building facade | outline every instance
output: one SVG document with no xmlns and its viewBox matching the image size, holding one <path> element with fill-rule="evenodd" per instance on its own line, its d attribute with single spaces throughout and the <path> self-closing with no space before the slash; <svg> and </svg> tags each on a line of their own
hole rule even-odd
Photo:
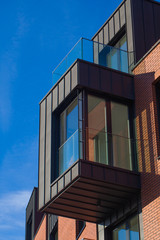
<svg viewBox="0 0 160 240">
<path fill-rule="evenodd" d="M 45 213 L 46 221 L 41 227 L 50 226 L 46 239 L 75 240 L 119 240 L 160 239 L 160 199 L 159 195 L 160 191 L 159 171 L 160 165 L 159 154 L 160 118 L 159 104 L 160 90 L 160 41 L 160 3 L 150 0 L 125 0 L 120 5 L 94 36 L 91 41 L 82 37 L 72 50 L 53 72 L 54 86 L 40 102 L 39 168 L 39 190 L 38 203 L 40 212 Z"/>
</svg>

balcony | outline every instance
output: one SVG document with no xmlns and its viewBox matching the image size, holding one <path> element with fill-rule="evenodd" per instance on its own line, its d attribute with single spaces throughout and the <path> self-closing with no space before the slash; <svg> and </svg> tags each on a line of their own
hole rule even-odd
<svg viewBox="0 0 160 240">
<path fill-rule="evenodd" d="M 106 67 L 117 70 L 127 73 L 131 73 L 131 68 L 133 65 L 134 60 L 134 56 L 133 52 L 129 52 L 107 45 L 93 41 L 83 38 L 81 38 L 67 55 L 55 69 L 53 72 L 53 83 L 55 84 L 62 76 L 73 63 L 78 59 L 84 60 L 93 63 Z"/>
<path fill-rule="evenodd" d="M 84 131 L 78 130 L 60 147 L 58 151 L 60 167 L 59 168 L 59 176 L 51 185 L 51 200 L 47 203 L 43 209 L 46 212 L 62 216 L 74 218 L 96 223 L 102 222 L 105 218 L 121 207 L 131 202 L 140 190 L 140 177 L 138 172 L 131 170 L 135 167 L 133 163 L 137 156 L 136 150 L 138 141 L 127 138 L 111 134 L 104 131 L 99 132 L 94 129 L 87 129 Z M 84 137 L 87 143 L 86 154 L 84 151 Z"/>
</svg>

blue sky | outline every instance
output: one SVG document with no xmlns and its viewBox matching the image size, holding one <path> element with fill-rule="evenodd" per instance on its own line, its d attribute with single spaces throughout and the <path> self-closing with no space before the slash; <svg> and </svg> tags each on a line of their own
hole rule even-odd
<svg viewBox="0 0 160 240">
<path fill-rule="evenodd" d="M 29 199 L 32 190 L 38 183 L 38 142 L 39 120 L 39 102 L 52 86 L 52 71 L 81 37 L 91 38 L 94 34 L 121 2 L 120 0 L 111 1 L 101 0 L 89 1 L 58 0 L 60 1 L 48 0 L 44 1 L 40 0 L 7 0 L 1 1 L 0 16 L 1 29 L 0 46 L 0 210 L 0 240 L 20 240 L 24 239 L 25 225 L 25 208 Z"/>
</svg>

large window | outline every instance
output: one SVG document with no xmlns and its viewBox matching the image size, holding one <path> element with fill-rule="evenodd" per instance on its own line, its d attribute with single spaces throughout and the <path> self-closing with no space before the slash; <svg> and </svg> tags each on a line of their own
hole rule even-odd
<svg viewBox="0 0 160 240">
<path fill-rule="evenodd" d="M 104 99 L 90 95 L 88 95 L 88 131 L 87 129 L 88 137 L 88 160 L 111 165 L 125 169 L 132 170 L 132 154 L 130 134 L 130 128 L 129 109 L 128 105 Z"/>
<path fill-rule="evenodd" d="M 138 215 L 135 215 L 135 216 L 129 219 L 122 224 L 116 227 L 112 232 L 112 239 L 115 240 L 139 240 L 139 228 L 138 219 Z"/>
<path fill-rule="evenodd" d="M 60 139 L 59 158 L 59 175 L 60 175 L 66 170 L 78 159 L 79 153 L 79 149 L 78 144 L 79 146 L 78 140 L 79 136 L 78 127 L 78 100 L 76 99 L 70 104 L 60 116 Z"/>
</svg>

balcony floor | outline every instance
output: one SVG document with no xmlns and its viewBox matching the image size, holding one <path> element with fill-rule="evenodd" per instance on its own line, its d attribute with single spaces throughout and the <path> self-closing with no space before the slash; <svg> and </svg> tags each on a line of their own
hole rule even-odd
<svg viewBox="0 0 160 240">
<path fill-rule="evenodd" d="M 51 201 L 42 209 L 46 212 L 61 216 L 78 219 L 91 222 L 98 223 L 102 222 L 106 217 L 112 214 L 115 210 L 120 208 L 127 204 L 131 204 L 132 199 L 134 199 L 137 194 L 140 190 L 140 174 L 126 170 L 121 169 L 83 160 L 79 160 L 71 166 L 66 172 L 57 179 L 54 182 L 51 186 Z"/>
</svg>

